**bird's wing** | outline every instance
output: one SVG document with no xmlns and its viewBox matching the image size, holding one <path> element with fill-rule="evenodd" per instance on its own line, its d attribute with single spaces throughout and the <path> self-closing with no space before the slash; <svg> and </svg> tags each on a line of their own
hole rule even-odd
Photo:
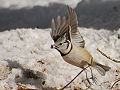
<svg viewBox="0 0 120 90">
<path fill-rule="evenodd" d="M 77 16 L 74 10 L 68 6 L 68 17 L 67 21 L 65 16 L 61 18 L 62 17 L 58 16 L 56 21 L 56 23 L 54 19 L 52 19 L 51 28 L 52 28 L 51 35 L 51 36 L 55 43 L 60 43 L 61 41 L 66 39 L 71 41 L 72 38 L 72 43 L 78 46 L 83 47 L 84 47 L 85 43 L 85 40 L 84 42 L 83 38 L 80 33 L 78 29 L 77 30 L 78 25 Z"/>
<path fill-rule="evenodd" d="M 83 47 L 85 46 L 85 42 L 78 29 L 78 22 L 76 13 L 73 9 L 68 6 L 68 24 L 71 28 L 71 33 L 72 43 L 73 43 L 78 46 Z"/>
<path fill-rule="evenodd" d="M 68 29 L 68 23 L 65 16 L 62 17 L 62 18 L 59 16 L 58 16 L 56 21 L 56 23 L 54 19 L 52 19 L 51 28 L 52 28 L 51 35 L 51 36 L 55 43 L 59 43 L 63 40 L 65 40 L 66 36 L 66 32 Z"/>
</svg>

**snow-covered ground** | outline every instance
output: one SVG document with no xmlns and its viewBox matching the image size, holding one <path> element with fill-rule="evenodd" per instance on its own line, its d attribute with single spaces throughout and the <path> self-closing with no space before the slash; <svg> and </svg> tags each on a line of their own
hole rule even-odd
<svg viewBox="0 0 120 90">
<path fill-rule="evenodd" d="M 29 29 L 19 29 L 8 31 L 0 32 L 0 90 L 17 90 L 18 87 L 38 89 L 41 90 L 53 90 L 56 88 L 60 88 L 62 87 L 70 81 L 76 75 L 81 71 L 81 68 L 76 67 L 69 64 L 64 61 L 57 50 L 53 49 L 50 48 L 51 44 L 53 44 L 54 43 L 50 36 L 50 29 L 36 29 L 38 28 L 33 29 L 27 28 Z M 90 29 L 84 28 L 79 28 L 81 33 L 84 38 L 86 42 L 86 47 L 91 54 L 92 54 L 96 61 L 109 66 L 111 67 L 111 71 L 107 72 L 105 76 L 101 76 L 95 69 L 92 69 L 94 75 L 97 79 L 97 83 L 95 84 L 91 81 L 93 83 L 90 87 L 87 81 L 85 81 L 85 74 L 84 72 L 75 79 L 69 86 L 66 90 L 70 90 L 70 88 L 80 88 L 83 90 L 89 88 L 91 89 L 89 90 L 110 90 L 111 87 L 114 82 L 118 79 L 120 79 L 120 63 L 116 63 L 107 59 L 99 53 L 96 49 L 98 48 L 114 58 L 120 60 L 120 29 L 116 31 L 111 31 L 100 29 L 102 30 L 95 30 L 91 28 Z M 115 85 L 113 89 L 116 90 L 120 89 L 120 82 L 117 82 L 119 83 Z M 91 76 L 89 68 L 87 71 L 88 73 L 88 77 L 90 77 Z"/>
<path fill-rule="evenodd" d="M 35 27 L 44 28 L 49 28 L 50 26 L 51 19 L 58 16 L 62 16 L 66 15 L 66 10 L 67 12 L 65 5 L 69 5 L 71 7 L 75 10 L 78 17 L 79 26 L 81 27 L 99 29 L 103 29 L 116 30 L 120 28 L 120 0 L 80 0 L 0 0 L 0 17 L 3 17 L 1 18 L 0 19 L 0 31 L 13 29 L 20 28 L 37 28 Z"/>
<path fill-rule="evenodd" d="M 22 8 L 27 7 L 31 8 L 35 6 L 48 6 L 50 2 L 51 3 L 58 3 L 70 5 L 72 7 L 76 7 L 76 5 L 82 0 L 73 0 L 75 1 L 71 0 L 0 0 L 0 8 L 5 8 L 18 9 Z"/>
<path fill-rule="evenodd" d="M 50 2 L 51 3 L 58 3 L 70 5 L 70 6 L 75 8 L 77 4 L 81 1 L 84 1 L 89 3 L 90 2 L 99 2 L 97 3 L 108 1 L 119 1 L 117 0 L 0 0 L 0 8 L 5 8 L 18 9 L 26 7 L 30 7 L 29 8 L 36 6 L 48 6 Z"/>
</svg>

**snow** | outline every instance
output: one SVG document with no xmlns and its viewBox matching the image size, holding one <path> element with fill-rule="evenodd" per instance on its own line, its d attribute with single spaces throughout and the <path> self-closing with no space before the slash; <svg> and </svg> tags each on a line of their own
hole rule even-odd
<svg viewBox="0 0 120 90">
<path fill-rule="evenodd" d="M 74 0 L 74 3 L 73 0 L 0 0 L 1 4 L 0 2 L 0 7 L 3 8 L 19 9 L 22 8 L 27 7 L 31 8 L 35 6 L 48 6 L 50 2 L 51 3 L 58 3 L 70 5 L 72 7 L 76 7 L 76 5 L 82 0 Z"/>
<path fill-rule="evenodd" d="M 0 90 L 17 90 L 18 87 L 22 87 L 23 86 L 27 88 L 30 88 L 42 90 L 43 88 L 49 90 L 55 88 L 60 88 L 62 87 L 70 81 L 73 77 L 79 73 L 82 69 L 79 68 L 75 66 L 69 64 L 64 61 L 57 50 L 53 49 L 50 48 L 51 44 L 55 43 L 54 42 L 50 36 L 50 29 L 40 29 L 22 28 L 24 29 L 19 29 L 8 31 L 0 32 L 0 64 Z M 98 48 L 103 51 L 107 54 L 116 59 L 120 60 L 120 38 L 118 37 L 120 34 L 120 29 L 116 31 L 112 31 L 101 29 L 102 30 L 97 30 L 90 28 L 79 28 L 80 31 L 86 42 L 86 47 L 91 54 L 92 54 L 96 61 L 111 67 L 111 71 L 107 72 L 105 76 L 101 76 L 95 69 L 92 69 L 94 75 L 97 79 L 97 84 L 93 84 L 90 88 L 87 81 L 85 81 L 85 74 L 84 72 L 75 79 L 66 90 L 69 90 L 75 86 L 83 89 L 92 88 L 96 90 L 110 90 L 112 84 L 118 79 L 120 79 L 120 72 L 116 72 L 116 70 L 120 69 L 120 67 L 119 63 L 116 63 L 107 59 L 99 53 L 96 49 Z M 119 83 L 114 86 L 114 90 L 119 89 L 120 89 L 120 85 Z M 89 68 L 87 71 L 88 73 L 88 77 L 91 77 Z"/>
<path fill-rule="evenodd" d="M 82 27 L 100 29 L 105 28 L 103 29 L 115 30 L 119 29 L 120 25 L 119 12 L 120 5 L 120 1 L 116 0 L 106 0 L 110 2 L 101 2 L 105 0 L 81 0 L 83 1 L 81 2 L 79 2 L 79 0 L 40 0 L 0 0 L 0 17 L 3 17 L 1 18 L 0 19 L 0 31 L 13 29 L 20 28 L 33 28 L 37 27 L 42 28 L 48 28 L 50 27 L 50 23 L 52 18 L 56 18 L 58 15 L 61 16 L 66 16 L 66 8 L 64 4 L 67 4 L 75 10 L 78 17 L 79 26 Z M 59 3 L 63 3 L 63 4 L 59 4 Z M 88 3 L 87 1 L 88 1 L 90 2 Z M 113 1 L 115 2 L 112 2 Z M 45 3 L 47 4 L 44 4 Z"/>
<path fill-rule="evenodd" d="M 68 5 L 74 8 L 76 7 L 79 2 L 81 2 L 82 0 L 76 0 L 72 1 L 74 0 L 0 0 L 0 8 L 4 8 L 15 9 L 25 8 L 26 7 L 31 8 L 35 6 L 48 6 L 50 2 L 51 3 L 59 3 Z M 112 1 L 119 1 L 117 0 L 83 0 L 83 1 L 84 1 L 87 2 L 97 2 L 100 3 L 98 2 Z"/>
</svg>

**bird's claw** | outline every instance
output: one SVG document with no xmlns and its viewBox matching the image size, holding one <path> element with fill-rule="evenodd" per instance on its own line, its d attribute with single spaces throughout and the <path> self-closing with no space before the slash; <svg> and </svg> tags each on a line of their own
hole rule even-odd
<svg viewBox="0 0 120 90">
<path fill-rule="evenodd" d="M 86 79 L 90 86 L 91 84 L 92 86 L 92 84 L 89 79 L 90 78 L 86 78 Z"/>
<path fill-rule="evenodd" d="M 97 78 L 93 76 L 89 79 L 92 79 L 93 83 L 97 84 Z"/>
</svg>

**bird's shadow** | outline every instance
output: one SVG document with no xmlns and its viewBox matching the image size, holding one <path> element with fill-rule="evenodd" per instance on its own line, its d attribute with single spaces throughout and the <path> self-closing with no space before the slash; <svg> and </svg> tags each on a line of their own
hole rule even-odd
<svg viewBox="0 0 120 90">
<path fill-rule="evenodd" d="M 18 83 L 26 85 L 26 84 L 33 85 L 37 88 L 39 89 L 37 90 L 42 90 L 40 89 L 45 90 L 57 90 L 57 89 L 49 87 L 47 87 L 45 86 L 46 82 L 45 79 L 46 81 L 46 77 L 44 73 L 43 72 L 35 71 L 28 69 L 23 68 L 17 61 L 5 60 L 8 62 L 8 66 L 10 69 L 11 70 L 14 68 L 18 69 L 17 68 L 22 70 L 22 77 L 16 76 L 15 79 L 16 85 Z"/>
</svg>

